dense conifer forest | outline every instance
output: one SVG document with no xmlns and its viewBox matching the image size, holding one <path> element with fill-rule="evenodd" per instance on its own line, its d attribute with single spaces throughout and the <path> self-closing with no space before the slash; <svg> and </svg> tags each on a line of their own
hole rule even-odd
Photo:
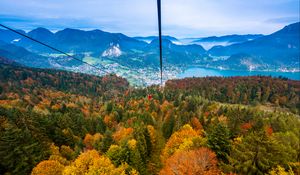
<svg viewBox="0 0 300 175">
<path fill-rule="evenodd" d="M 224 78 L 220 77 L 192 78 L 167 81 L 164 87 L 153 86 L 145 88 L 135 88 L 130 86 L 126 79 L 113 75 L 109 75 L 102 77 L 56 70 L 36 69 L 0 64 L 0 174 L 11 175 L 23 175 L 27 174 L 38 175 L 104 174 L 109 175 L 152 175 L 157 174 L 164 175 L 235 174 L 300 174 L 300 147 L 299 143 L 300 133 L 300 82 L 282 78 L 260 77 L 236 77 Z"/>
</svg>

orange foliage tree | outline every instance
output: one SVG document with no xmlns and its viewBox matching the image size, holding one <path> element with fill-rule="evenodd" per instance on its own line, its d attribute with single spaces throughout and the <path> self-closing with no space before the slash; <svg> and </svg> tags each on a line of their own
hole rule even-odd
<svg viewBox="0 0 300 175">
<path fill-rule="evenodd" d="M 97 134 L 92 135 L 88 133 L 88 135 L 87 133 L 83 141 L 83 142 L 86 147 L 86 149 L 93 149 L 96 144 L 100 142 L 103 137 L 100 133 L 95 133 Z"/>
<path fill-rule="evenodd" d="M 159 175 L 211 175 L 220 174 L 220 171 L 217 166 L 217 160 L 216 156 L 210 149 L 202 147 L 196 150 L 185 151 L 181 151 L 176 153 L 167 159 L 164 168 L 160 171 Z"/>
<path fill-rule="evenodd" d="M 121 141 L 121 140 L 125 139 L 130 136 L 133 132 L 133 128 L 129 127 L 130 128 L 127 128 L 122 127 L 116 131 L 113 135 L 113 139 L 117 142 Z"/>
<path fill-rule="evenodd" d="M 193 117 L 191 120 L 191 124 L 194 129 L 200 131 L 203 129 L 202 125 L 198 119 L 199 118 Z"/>
</svg>

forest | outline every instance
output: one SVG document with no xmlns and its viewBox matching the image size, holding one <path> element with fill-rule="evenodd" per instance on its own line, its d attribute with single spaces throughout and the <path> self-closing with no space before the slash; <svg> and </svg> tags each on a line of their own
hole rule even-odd
<svg viewBox="0 0 300 175">
<path fill-rule="evenodd" d="M 167 81 L 164 87 L 154 86 L 143 88 L 134 88 L 123 78 L 113 75 L 109 75 L 102 77 L 56 70 L 27 68 L 18 66 L 0 64 L 0 174 L 11 175 L 94 175 L 98 174 L 105 175 L 179 175 L 250 174 L 289 175 L 300 174 L 300 110 L 300 81 L 295 81 L 284 78 L 276 78 L 259 76 L 247 77 L 234 77 L 226 78 L 220 77 L 190 78 Z"/>
</svg>

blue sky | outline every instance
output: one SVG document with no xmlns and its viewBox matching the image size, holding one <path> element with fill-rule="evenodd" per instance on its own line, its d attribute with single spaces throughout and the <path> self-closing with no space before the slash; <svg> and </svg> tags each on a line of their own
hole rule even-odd
<svg viewBox="0 0 300 175">
<path fill-rule="evenodd" d="M 0 22 L 15 28 L 29 30 L 38 27 L 45 27 L 53 31 L 65 28 L 94 29 L 99 29 L 111 32 L 118 32 L 133 36 L 157 35 L 157 23 L 156 0 L 0 0 Z M 179 37 L 198 37 L 215 35 L 256 33 L 269 34 L 291 23 L 299 21 L 299 0 L 162 0 L 162 16 L 163 34 Z"/>
</svg>

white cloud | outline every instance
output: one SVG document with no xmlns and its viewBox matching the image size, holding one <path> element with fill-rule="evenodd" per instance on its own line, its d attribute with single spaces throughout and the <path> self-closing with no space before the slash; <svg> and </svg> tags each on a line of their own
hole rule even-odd
<svg viewBox="0 0 300 175">
<path fill-rule="evenodd" d="M 11 21 L 9 24 L 24 28 L 33 28 L 39 26 L 47 27 L 54 29 L 66 27 L 83 28 L 97 28 L 113 32 L 121 32 L 132 36 L 137 35 L 150 35 L 157 34 L 156 0 L 57 0 L 0 0 L 0 17 L 12 16 L 25 19 L 22 23 Z M 162 0 L 163 33 L 183 37 L 229 34 L 236 33 L 270 33 L 279 29 L 288 23 L 295 22 L 295 17 L 299 17 L 299 0 L 253 0 L 249 1 L 233 0 Z M 273 19 L 292 19 L 279 22 L 281 23 L 270 22 Z"/>
</svg>

